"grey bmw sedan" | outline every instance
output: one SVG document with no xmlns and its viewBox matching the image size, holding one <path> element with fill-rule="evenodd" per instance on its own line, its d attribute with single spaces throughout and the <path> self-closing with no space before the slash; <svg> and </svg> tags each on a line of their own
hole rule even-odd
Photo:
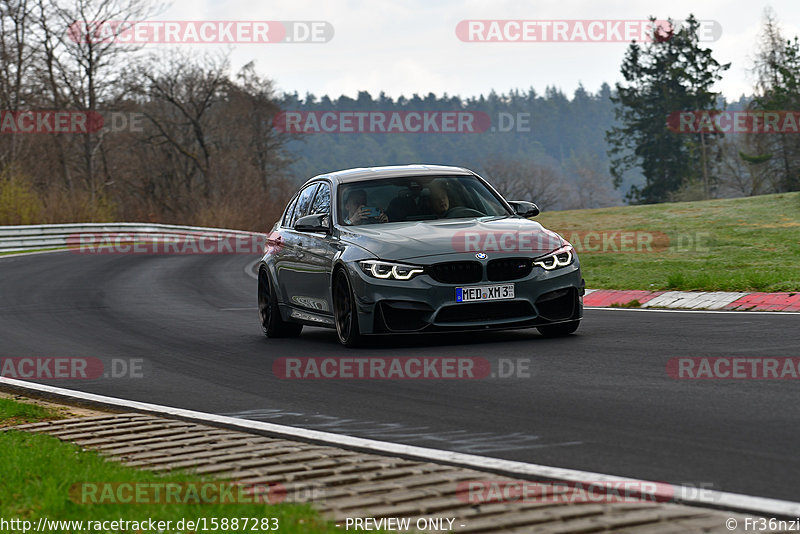
<svg viewBox="0 0 800 534">
<path fill-rule="evenodd" d="M 344 346 L 356 346 L 368 335 L 376 335 L 528 328 L 535 327 L 546 337 L 573 334 L 582 318 L 584 285 L 577 255 L 568 241 L 529 219 L 540 212 L 536 205 L 527 201 L 506 201 L 486 180 L 466 168 L 431 165 L 410 165 L 343 170 L 310 178 L 292 198 L 267 239 L 266 249 L 258 267 L 258 304 L 260 323 L 267 338 L 297 336 L 305 325 L 334 328 Z"/>
</svg>

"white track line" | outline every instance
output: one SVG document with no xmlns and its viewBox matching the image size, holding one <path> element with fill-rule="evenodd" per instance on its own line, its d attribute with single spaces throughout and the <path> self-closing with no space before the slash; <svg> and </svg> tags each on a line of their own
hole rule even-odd
<svg viewBox="0 0 800 534">
<path fill-rule="evenodd" d="M 119 408 L 217 425 L 244 431 L 255 431 L 283 437 L 310 441 L 386 455 L 395 455 L 451 464 L 484 471 L 491 471 L 538 480 L 558 480 L 574 482 L 645 483 L 640 480 L 597 473 L 553 467 L 401 444 L 361 438 L 264 422 L 248 420 L 159 405 L 104 396 L 8 378 L 0 376 L 0 385 L 4 384 L 18 390 L 32 391 L 57 397 L 84 401 Z M 695 488 L 684 486 L 671 486 L 658 496 L 682 503 L 728 510 L 736 510 L 777 516 L 794 517 L 800 516 L 800 503 L 710 490 L 699 491 Z"/>
<path fill-rule="evenodd" d="M 245 273 L 250 277 L 254 279 L 257 279 L 257 275 L 253 272 L 253 267 L 261 261 L 261 260 L 260 256 L 259 258 L 247 264 L 244 269 Z"/>
<path fill-rule="evenodd" d="M 648 312 L 671 313 L 693 313 L 716 314 L 724 314 L 733 315 L 746 314 L 769 315 L 800 315 L 800 312 L 788 311 L 759 311 L 737 310 L 705 310 L 683 309 L 660 309 L 609 307 L 598 307 L 584 306 L 584 310 L 600 310 L 609 311 L 632 312 Z"/>
</svg>

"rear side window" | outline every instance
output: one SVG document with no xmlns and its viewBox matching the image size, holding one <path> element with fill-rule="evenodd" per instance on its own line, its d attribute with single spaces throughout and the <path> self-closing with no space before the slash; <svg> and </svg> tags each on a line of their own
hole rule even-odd
<svg viewBox="0 0 800 534">
<path fill-rule="evenodd" d="M 315 183 L 302 190 L 297 199 L 296 205 L 290 220 L 288 226 L 293 227 L 297 219 L 309 214 L 311 203 L 318 185 Z"/>
</svg>

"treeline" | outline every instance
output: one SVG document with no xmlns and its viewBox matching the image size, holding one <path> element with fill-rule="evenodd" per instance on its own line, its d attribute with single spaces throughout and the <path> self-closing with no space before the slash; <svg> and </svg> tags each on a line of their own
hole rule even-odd
<svg viewBox="0 0 800 534">
<path fill-rule="evenodd" d="M 290 94 L 283 97 L 281 106 L 284 110 L 321 117 L 329 111 L 338 117 L 351 112 L 388 117 L 404 117 L 409 113 L 433 115 L 451 112 L 469 112 L 475 123 L 471 131 L 442 133 L 419 123 L 420 133 L 387 129 L 386 133 L 369 133 L 369 128 L 353 128 L 353 132 L 326 132 L 321 129 L 305 128 L 301 139 L 291 141 L 287 148 L 299 156 L 291 167 L 297 175 L 310 176 L 322 172 L 356 166 L 426 163 L 465 166 L 486 174 L 508 195 L 535 199 L 546 208 L 588 208 L 621 203 L 621 195 L 612 186 L 604 132 L 614 123 L 614 108 L 610 87 L 605 83 L 596 94 L 579 87 L 570 98 L 557 88 L 548 88 L 543 95 L 531 90 L 464 98 L 454 96 L 429 94 L 393 99 L 384 93 L 374 96 L 363 90 L 355 98 Z"/>
<path fill-rule="evenodd" d="M 652 43 L 632 43 L 622 61 L 623 82 L 591 92 L 580 86 L 571 96 L 550 87 L 542 95 L 531 89 L 470 97 L 428 94 L 397 98 L 360 92 L 356 98 L 274 93 L 272 81 L 258 74 L 252 63 L 233 73 L 225 55 L 200 55 L 170 50 L 153 53 L 135 45 L 84 38 L 70 30 L 77 21 L 143 21 L 154 14 L 149 0 L 0 0 L 0 224 L 118 220 L 168 222 L 261 230 L 275 219 L 297 183 L 321 172 L 359 166 L 417 163 L 464 165 L 486 174 L 508 197 L 536 200 L 544 209 L 587 208 L 634 202 L 644 203 L 759 194 L 800 189 L 800 135 L 760 133 L 728 135 L 718 129 L 677 133 L 668 118 L 677 111 L 716 113 L 725 109 L 755 111 L 800 110 L 800 49 L 797 38 L 782 36 L 775 15 L 767 11 L 753 66 L 757 80 L 751 96 L 729 104 L 712 89 L 728 69 L 701 46 L 693 17 L 674 33 L 656 36 Z M 276 127 L 286 113 L 330 113 L 392 114 L 466 112 L 488 119 L 476 133 L 424 133 L 328 132 L 299 134 Z M 63 122 L 74 127 L 70 131 L 52 130 L 56 113 L 70 113 Z M 83 129 L 74 125 L 75 114 L 84 119 Z"/>
</svg>

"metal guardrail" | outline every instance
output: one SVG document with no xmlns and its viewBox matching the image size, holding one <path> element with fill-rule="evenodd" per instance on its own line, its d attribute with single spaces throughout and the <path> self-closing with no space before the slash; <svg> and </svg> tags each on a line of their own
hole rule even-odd
<svg viewBox="0 0 800 534">
<path fill-rule="evenodd" d="M 182 237 L 230 239 L 235 238 L 252 238 L 264 234 L 228 229 L 147 223 L 81 223 L 75 224 L 25 225 L 0 226 L 0 252 L 9 252 L 55 248 L 68 248 L 83 236 L 91 236 L 102 242 L 102 236 L 130 236 L 130 241 L 167 241 Z"/>
</svg>

